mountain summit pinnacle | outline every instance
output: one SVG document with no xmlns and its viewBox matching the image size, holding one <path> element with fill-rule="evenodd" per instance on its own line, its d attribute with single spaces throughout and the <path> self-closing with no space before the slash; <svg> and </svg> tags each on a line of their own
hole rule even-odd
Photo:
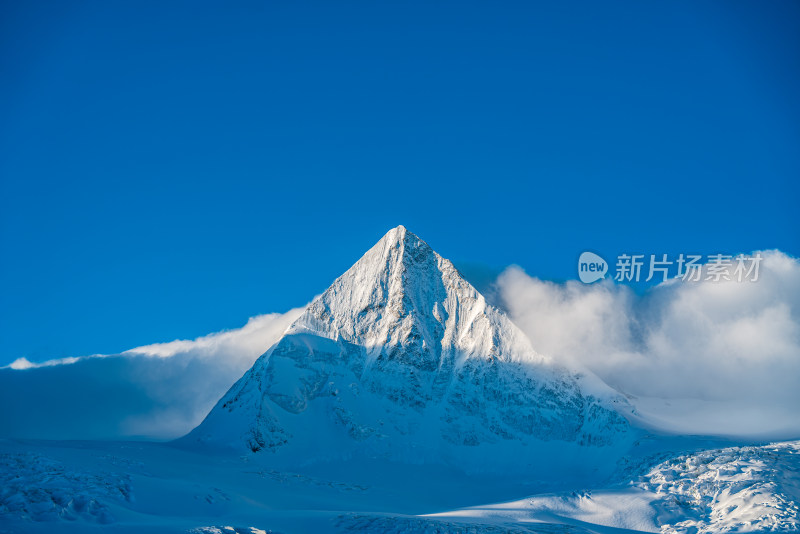
<svg viewBox="0 0 800 534">
<path fill-rule="evenodd" d="M 361 454 L 403 461 L 428 457 L 451 462 L 478 446 L 491 449 L 559 442 L 580 446 L 612 444 L 627 432 L 627 422 L 603 400 L 583 391 L 577 376 L 536 353 L 523 333 L 468 283 L 451 264 L 417 236 L 400 226 L 389 231 L 305 310 L 276 345 L 266 352 L 219 402 L 202 424 L 184 440 L 259 452 L 268 451 L 289 462 L 333 459 Z M 336 447 L 319 447 L 320 442 L 336 442 Z"/>
<path fill-rule="evenodd" d="M 307 332 L 331 339 L 340 339 L 366 347 L 369 361 L 383 357 L 390 360 L 397 359 L 419 369 L 433 370 L 441 365 L 443 356 L 501 357 L 519 361 L 523 359 L 541 361 L 522 334 L 501 314 L 487 305 L 485 300 L 458 272 L 449 260 L 444 259 L 416 235 L 400 226 L 391 230 L 359 260 L 308 307 L 306 311 L 290 328 L 289 333 Z"/>
</svg>

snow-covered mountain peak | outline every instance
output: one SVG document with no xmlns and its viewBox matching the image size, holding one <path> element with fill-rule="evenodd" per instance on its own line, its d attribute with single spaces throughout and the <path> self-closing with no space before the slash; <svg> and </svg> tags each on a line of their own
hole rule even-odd
<svg viewBox="0 0 800 534">
<path fill-rule="evenodd" d="M 488 304 L 451 264 L 417 236 L 400 225 L 389 232 L 307 307 L 278 343 L 258 359 L 187 439 L 278 452 L 284 457 L 310 461 L 358 454 L 417 461 L 423 456 L 485 466 L 485 454 L 474 448 L 480 444 L 495 451 L 493 461 L 514 463 L 505 451 L 532 443 L 567 442 L 574 446 L 612 444 L 626 434 L 629 425 L 609 404 L 613 400 L 598 398 L 575 374 L 536 353 L 523 333 L 500 311 Z M 336 444 L 323 450 L 317 446 L 322 439 Z M 547 445 L 558 453 L 564 447 Z"/>
<path fill-rule="evenodd" d="M 293 324 L 288 333 L 309 333 L 335 340 L 339 339 L 368 348 L 370 360 L 379 357 L 382 350 L 389 356 L 401 350 L 408 356 L 410 351 L 419 358 L 408 362 L 415 366 L 434 368 L 438 366 L 442 352 L 456 352 L 462 357 L 502 358 L 519 361 L 540 362 L 544 359 L 535 353 L 522 333 L 501 313 L 487 304 L 484 298 L 463 278 L 450 261 L 440 256 L 424 241 L 401 225 L 388 233 L 308 307 L 305 313 Z"/>
</svg>

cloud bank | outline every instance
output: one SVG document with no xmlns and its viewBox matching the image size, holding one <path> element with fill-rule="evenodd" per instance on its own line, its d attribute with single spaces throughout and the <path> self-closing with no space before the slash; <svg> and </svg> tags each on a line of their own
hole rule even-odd
<svg viewBox="0 0 800 534">
<path fill-rule="evenodd" d="M 588 368 L 613 387 L 629 395 L 645 421 L 671 432 L 797 438 L 800 432 L 800 262 L 778 251 L 765 251 L 758 282 L 674 282 L 658 285 L 642 295 L 608 280 L 588 285 L 573 280 L 562 284 L 539 280 L 512 266 L 497 278 L 492 296 L 531 339 L 536 350 L 568 365 Z M 0 436 L 57 439 L 152 437 L 166 439 L 181 436 L 196 426 L 224 393 L 304 310 L 299 307 L 284 314 L 269 314 L 251 318 L 244 327 L 198 338 L 137 347 L 118 355 L 98 355 L 36 363 L 21 359 L 0 371 Z"/>
<path fill-rule="evenodd" d="M 517 267 L 508 268 L 497 280 L 498 296 L 517 325 L 527 333 L 536 349 L 567 364 L 586 367 L 614 387 L 636 398 L 632 401 L 646 417 L 663 428 L 682 432 L 745 435 L 765 434 L 800 435 L 800 303 L 800 262 L 778 251 L 764 251 L 760 277 L 756 282 L 666 282 L 641 295 L 608 280 L 588 286 L 573 280 L 560 285 L 530 277 Z"/>
<path fill-rule="evenodd" d="M 181 436 L 196 426 L 233 383 L 273 344 L 305 308 L 297 308 L 282 314 L 274 313 L 251 318 L 244 327 L 212 334 L 192 340 L 182 340 L 139 347 L 117 355 L 100 355 L 54 360 L 36 364 L 21 358 L 0 371 L 0 401 L 5 409 L 0 411 L 0 436 L 55 439 L 103 439 L 141 437 L 167 439 Z"/>
</svg>

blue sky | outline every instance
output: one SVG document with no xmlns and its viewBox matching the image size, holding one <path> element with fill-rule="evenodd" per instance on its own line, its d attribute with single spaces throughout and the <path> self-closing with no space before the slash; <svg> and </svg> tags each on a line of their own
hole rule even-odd
<svg viewBox="0 0 800 534">
<path fill-rule="evenodd" d="M 142 344 L 196 336 L 242 325 L 249 316 L 301 306 L 346 269 L 389 228 L 402 223 L 475 276 L 516 263 L 538 278 L 574 279 L 577 256 L 587 248 L 610 258 L 622 253 L 734 253 L 773 248 L 800 256 L 797 179 L 800 175 L 800 10 L 798 2 L 724 2 L 410 3 L 205 3 L 7 2 L 0 8 L 0 331 L 0 366 L 24 355 L 32 360 L 120 351 Z"/>
</svg>

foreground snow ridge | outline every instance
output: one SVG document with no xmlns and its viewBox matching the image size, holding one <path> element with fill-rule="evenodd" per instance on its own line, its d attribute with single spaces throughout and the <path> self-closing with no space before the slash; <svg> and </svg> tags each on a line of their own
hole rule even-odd
<svg viewBox="0 0 800 534">
<path fill-rule="evenodd" d="M 643 478 L 638 487 L 656 494 L 655 506 L 659 514 L 659 520 L 670 525 L 661 531 L 668 533 L 774 531 L 797 531 L 800 527 L 798 516 L 798 503 L 800 499 L 800 440 L 757 447 L 734 447 L 682 456 L 658 465 Z"/>
<path fill-rule="evenodd" d="M 390 231 L 310 305 L 280 340 L 237 382 L 187 440 L 193 442 L 310 461 L 365 455 L 403 461 L 445 461 L 469 468 L 492 469 L 496 463 L 519 471 L 538 461 L 519 447 L 547 442 L 558 442 L 587 447 L 609 446 L 624 440 L 629 431 L 628 422 L 613 408 L 627 403 L 607 387 L 587 391 L 579 376 L 536 353 L 523 333 L 501 312 L 492 306 L 459 274 L 455 267 L 414 234 L 400 226 Z"/>
<path fill-rule="evenodd" d="M 522 524 L 555 523 L 594 530 L 601 527 L 668 534 L 685 534 L 743 532 L 792 532 L 800 530 L 799 506 L 800 500 L 800 440 L 760 446 L 731 447 L 681 455 L 658 464 L 629 482 L 595 490 L 532 496 L 523 500 L 464 509 L 430 516 L 455 521 L 467 521 L 479 518 L 494 523 Z"/>
<path fill-rule="evenodd" d="M 22 443 L 0 440 L 0 532 L 143 532 L 248 534 L 259 533 L 349 532 L 483 534 L 547 532 L 617 534 L 640 532 L 666 533 L 795 532 L 799 530 L 798 507 L 800 500 L 800 441 L 757 446 L 731 447 L 679 455 L 642 470 L 629 481 L 619 480 L 588 490 L 535 494 L 520 500 L 430 514 L 407 512 L 437 505 L 448 493 L 461 502 L 473 498 L 480 485 L 464 486 L 461 479 L 423 478 L 429 467 L 420 468 L 407 477 L 373 472 L 370 486 L 363 483 L 364 474 L 347 473 L 340 481 L 328 480 L 305 474 L 271 470 L 256 463 L 262 456 L 243 458 L 197 456 L 160 444 L 140 444 L 104 442 Z M 428 484 L 439 484 L 448 491 L 425 492 Z M 514 482 L 510 476 L 500 486 Z"/>
</svg>

